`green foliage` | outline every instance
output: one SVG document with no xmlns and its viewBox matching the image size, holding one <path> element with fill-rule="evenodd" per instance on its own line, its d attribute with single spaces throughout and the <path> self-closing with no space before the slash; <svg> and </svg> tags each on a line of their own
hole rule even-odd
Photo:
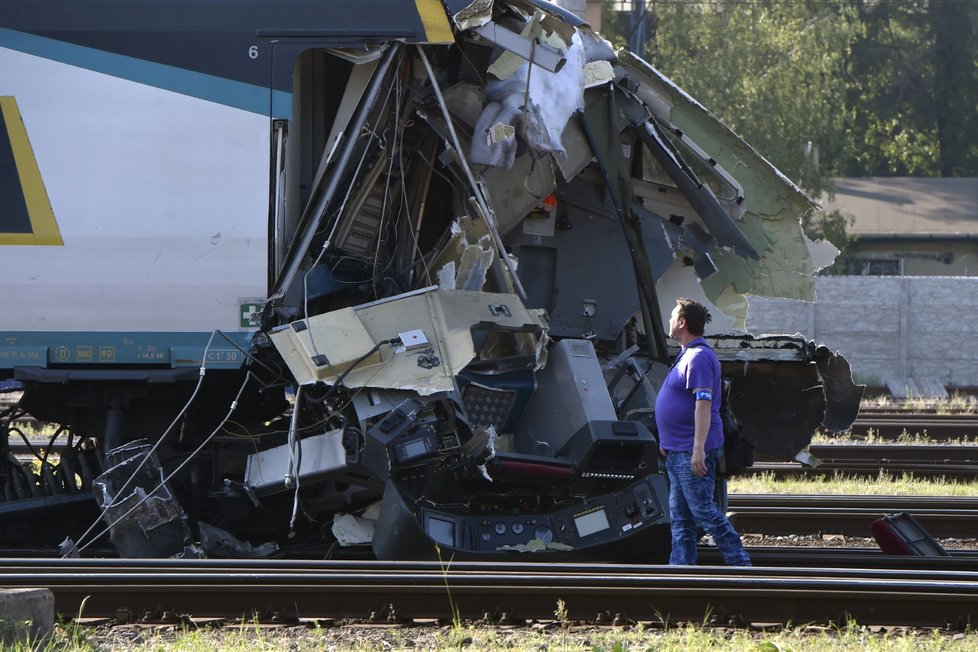
<svg viewBox="0 0 978 652">
<path fill-rule="evenodd" d="M 846 266 L 847 254 L 853 243 L 857 240 L 858 236 L 849 233 L 848 229 L 852 224 L 854 219 L 838 210 L 827 212 L 813 210 L 805 214 L 802 218 L 802 227 L 806 235 L 813 240 L 824 240 L 830 242 L 839 250 L 839 254 L 832 265 L 820 270 L 820 274 L 827 275 L 843 275 L 849 273 Z"/>
<path fill-rule="evenodd" d="M 815 196 L 828 189 L 828 180 L 832 176 L 978 176 L 978 79 L 978 3 L 953 0 L 800 0 L 792 3 L 773 0 L 706 0 L 699 2 L 652 0 L 647 4 L 650 39 L 643 49 L 650 62 L 697 98 L 798 184 Z M 620 45 L 628 17 L 619 22 L 614 11 L 629 7 L 619 0 L 606 0 L 602 32 Z M 825 219 L 822 233 L 842 250 L 847 242 L 834 236 L 843 223 L 832 217 Z"/>
<path fill-rule="evenodd" d="M 833 156 L 844 147 L 849 113 L 839 99 L 846 91 L 845 72 L 849 51 L 861 34 L 861 27 L 849 2 L 831 0 L 815 3 L 753 2 L 655 3 L 657 31 L 649 48 L 652 63 L 710 109 L 802 187 L 815 194 L 824 189 L 830 169 L 816 162 Z"/>
<path fill-rule="evenodd" d="M 802 219 L 802 226 L 807 236 L 813 240 L 821 239 L 832 243 L 840 252 L 837 260 L 842 261 L 851 245 L 857 237 L 848 233 L 848 227 L 852 225 L 853 219 L 837 210 L 829 212 L 819 212 L 811 211 L 805 214 Z M 827 272 L 831 273 L 831 267 Z"/>
<path fill-rule="evenodd" d="M 978 169 L 978 147 L 971 135 L 978 126 L 975 108 L 978 97 L 978 11 L 973 3 L 926 0 L 908 0 L 900 2 L 857 2 L 858 20 L 866 26 L 865 35 L 854 44 L 847 101 L 853 112 L 849 146 L 839 168 L 843 173 L 852 176 L 972 176 Z"/>
</svg>

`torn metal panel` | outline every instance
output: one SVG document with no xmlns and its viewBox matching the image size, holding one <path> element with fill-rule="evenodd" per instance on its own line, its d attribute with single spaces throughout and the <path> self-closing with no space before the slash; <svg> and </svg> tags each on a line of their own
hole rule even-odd
<svg viewBox="0 0 978 652">
<path fill-rule="evenodd" d="M 349 546 L 370 544 L 373 539 L 375 527 L 375 521 L 344 513 L 336 513 L 331 526 L 331 532 L 340 546 Z"/>
<path fill-rule="evenodd" d="M 491 238 L 487 235 L 482 237 L 478 243 L 470 245 L 466 243 L 458 243 L 461 247 L 461 254 L 457 272 L 450 280 L 446 278 L 444 284 L 440 283 L 441 289 L 454 289 L 470 291 L 481 291 L 486 281 L 487 273 L 494 260 L 495 251 L 491 246 Z"/>
<path fill-rule="evenodd" d="M 740 256 L 757 260 L 759 255 L 751 243 L 725 213 L 710 188 L 699 180 L 694 173 L 680 158 L 655 123 L 649 120 L 640 125 L 638 131 L 643 141 L 667 172 L 698 215 L 708 227 L 710 235 L 714 238 L 719 246 L 730 248 Z"/>
<path fill-rule="evenodd" d="M 527 62 L 503 71 L 499 66 L 488 71 L 497 73 L 486 83 L 486 106 L 475 126 L 469 156 L 474 163 L 508 168 L 512 165 L 516 151 L 515 133 L 519 133 L 529 147 L 539 154 L 546 152 L 564 153 L 561 136 L 570 117 L 583 106 L 584 74 L 584 49 L 579 37 L 575 34 L 570 45 L 564 54 L 567 64 L 554 72 L 536 67 Z M 507 138 L 493 138 L 498 131 L 497 125 L 507 125 L 514 128 L 514 133 Z"/>
<path fill-rule="evenodd" d="M 164 482 L 163 471 L 151 446 L 144 440 L 139 440 L 109 451 L 106 455 L 107 470 L 93 481 L 93 489 L 96 499 L 103 511 L 102 518 L 109 527 L 109 538 L 121 556 L 128 558 L 151 557 L 167 557 L 179 554 L 192 540 L 185 512 Z"/>
<path fill-rule="evenodd" d="M 577 31 L 580 38 L 585 49 L 585 61 L 589 63 L 600 61 L 605 61 L 615 64 L 617 60 L 614 47 L 609 41 L 585 25 L 579 25 Z"/>
<path fill-rule="evenodd" d="M 812 275 L 816 268 L 809 252 L 808 240 L 801 231 L 799 221 L 802 214 L 815 206 L 815 202 L 708 111 L 651 66 L 630 54 L 619 51 L 619 59 L 632 78 L 640 82 L 634 91 L 652 110 L 657 119 L 680 131 L 705 152 L 725 171 L 736 179 L 743 191 L 747 209 L 737 226 L 762 257 L 755 263 L 731 253 L 719 252 L 713 256 L 719 271 L 703 281 L 704 292 L 714 305 L 724 304 L 729 307 L 746 308 L 746 301 L 721 300 L 721 295 L 730 292 L 810 300 L 814 300 L 814 283 Z M 732 316 L 742 323 L 746 314 L 745 310 Z M 664 290 L 663 295 L 670 296 L 676 293 Z"/>
<path fill-rule="evenodd" d="M 471 329 L 482 322 L 513 329 L 533 328 L 542 335 L 546 326 L 525 309 L 516 295 L 429 289 L 367 305 L 321 314 L 272 332 L 271 339 L 300 384 L 335 381 L 340 374 L 346 374 L 342 382 L 348 387 L 379 387 L 414 390 L 423 396 L 454 389 L 454 376 L 477 356 Z M 411 350 L 379 344 L 409 329 L 422 330 L 428 338 L 431 347 Z M 538 350 L 524 352 L 538 358 Z"/>
<path fill-rule="evenodd" d="M 566 63 L 562 51 L 546 43 L 537 42 L 539 35 L 534 33 L 539 23 L 531 21 L 520 33 L 516 33 L 497 23 L 491 22 L 474 30 L 479 36 L 506 50 L 488 70 L 499 79 L 505 79 L 511 75 L 522 65 L 521 60 L 534 64 L 550 72 L 557 72 Z"/>
<path fill-rule="evenodd" d="M 517 158 L 511 168 L 492 168 L 485 173 L 483 185 L 487 199 L 496 217 L 500 233 L 505 235 L 518 226 L 522 220 L 542 203 L 547 196 L 551 194 L 556 186 L 556 180 L 552 156 L 539 159 L 528 153 Z"/>
<path fill-rule="evenodd" d="M 475 0 L 474 2 L 462 4 L 456 0 L 455 2 L 448 2 L 449 10 L 453 12 L 452 19 L 459 30 L 465 30 L 474 29 L 488 23 L 492 17 L 493 0 Z"/>
<path fill-rule="evenodd" d="M 849 429 L 857 416 L 862 396 L 865 389 L 865 385 L 858 385 L 853 382 L 850 363 L 840 354 L 831 352 L 826 346 L 820 346 L 815 349 L 814 357 L 824 384 L 827 405 L 823 425 L 831 432 L 841 432 Z"/>
<path fill-rule="evenodd" d="M 450 235 L 445 244 L 429 263 L 429 267 L 435 272 L 439 281 L 438 285 L 443 289 L 463 289 L 457 287 L 459 272 L 466 250 L 472 247 L 484 250 L 485 245 L 491 245 L 491 237 L 486 224 L 484 220 L 467 217 L 462 217 L 450 224 Z M 495 258 L 482 253 L 475 257 L 483 260 L 487 260 L 486 273 Z M 482 291 L 483 287 L 465 288 Z M 501 288 L 491 288 L 496 291 Z"/>
<path fill-rule="evenodd" d="M 245 470 L 245 484 L 254 490 L 258 496 L 287 490 L 286 478 L 297 479 L 301 482 L 313 482 L 327 475 L 344 469 L 347 462 L 347 453 L 343 444 L 343 430 L 337 429 L 325 433 L 306 437 L 301 440 L 301 455 L 291 444 L 285 444 L 248 455 Z"/>
<path fill-rule="evenodd" d="M 776 335 L 756 338 L 749 336 L 707 336 L 708 341 L 720 360 L 724 376 L 732 378 L 731 406 L 743 425 L 743 432 L 754 440 L 758 451 L 776 459 L 796 459 L 810 443 L 813 432 L 820 425 L 834 432 L 848 428 L 857 415 L 864 387 L 853 383 L 848 362 L 841 356 L 800 336 Z"/>
<path fill-rule="evenodd" d="M 262 559 L 267 558 L 279 552 L 279 545 L 273 542 L 268 542 L 255 546 L 249 542 L 239 539 L 227 531 L 200 520 L 197 525 L 200 536 L 201 547 L 208 556 L 214 558 L 241 559 Z"/>
<path fill-rule="evenodd" d="M 839 249 L 830 241 L 819 239 L 820 240 L 810 241 L 808 245 L 813 265 L 814 265 L 817 272 L 833 264 L 839 253 Z"/>
</svg>

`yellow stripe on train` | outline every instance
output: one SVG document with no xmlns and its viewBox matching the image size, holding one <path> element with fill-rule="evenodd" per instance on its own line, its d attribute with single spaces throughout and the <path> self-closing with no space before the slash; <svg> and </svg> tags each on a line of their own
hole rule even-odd
<svg viewBox="0 0 978 652">
<path fill-rule="evenodd" d="M 454 42 L 454 35 L 448 21 L 444 5 L 438 0 L 415 0 L 416 6 L 425 31 L 426 42 L 434 44 L 449 44 Z"/>
<path fill-rule="evenodd" d="M 31 226 L 31 233 L 0 232 L 0 245 L 63 245 L 63 241 L 18 107 L 14 97 L 10 96 L 0 96 L 0 128 L 5 129 L 13 155 L 13 162 Z"/>
</svg>

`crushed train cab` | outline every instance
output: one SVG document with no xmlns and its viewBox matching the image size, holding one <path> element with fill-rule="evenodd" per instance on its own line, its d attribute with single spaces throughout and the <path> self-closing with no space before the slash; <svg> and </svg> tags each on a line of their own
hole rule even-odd
<svg viewBox="0 0 978 652">
<path fill-rule="evenodd" d="M 803 236 L 798 218 L 815 206 L 797 187 L 658 70 L 611 45 L 576 16 L 539 0 L 428 0 L 197 2 L 178 11 L 167 2 L 9 0 L 0 5 L 0 146 L 0 188 L 9 200 L 0 221 L 5 293 L 17 307 L 0 315 L 0 379 L 14 380 L 23 398 L 0 415 L 5 450 L 23 413 L 62 425 L 52 450 L 34 465 L 7 454 L 0 463 L 0 529 L 6 542 L 43 533 L 83 550 L 106 531 L 122 556 L 320 554 L 333 544 L 370 544 L 379 558 L 538 554 L 614 560 L 663 558 L 668 548 L 667 482 L 661 470 L 652 408 L 671 355 L 662 324 L 677 297 L 689 296 L 711 306 L 711 336 L 730 384 L 730 403 L 761 452 L 787 459 L 803 455 L 815 427 L 844 428 L 855 416 L 860 393 L 843 358 L 799 337 L 754 338 L 742 330 L 750 294 L 813 300 L 812 274 L 834 254 Z"/>
</svg>

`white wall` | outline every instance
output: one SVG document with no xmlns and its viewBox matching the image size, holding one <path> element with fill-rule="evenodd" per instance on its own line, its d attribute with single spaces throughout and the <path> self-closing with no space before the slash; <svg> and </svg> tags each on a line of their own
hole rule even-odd
<svg viewBox="0 0 978 652">
<path fill-rule="evenodd" d="M 949 387 L 978 387 L 978 277 L 907 277 L 827 276 L 817 278 L 817 302 L 813 303 L 791 300 L 751 297 L 746 326 L 755 335 L 774 333 L 798 333 L 843 353 L 850 362 L 857 382 L 880 386 L 889 378 L 899 379 L 932 377 Z"/>
</svg>

